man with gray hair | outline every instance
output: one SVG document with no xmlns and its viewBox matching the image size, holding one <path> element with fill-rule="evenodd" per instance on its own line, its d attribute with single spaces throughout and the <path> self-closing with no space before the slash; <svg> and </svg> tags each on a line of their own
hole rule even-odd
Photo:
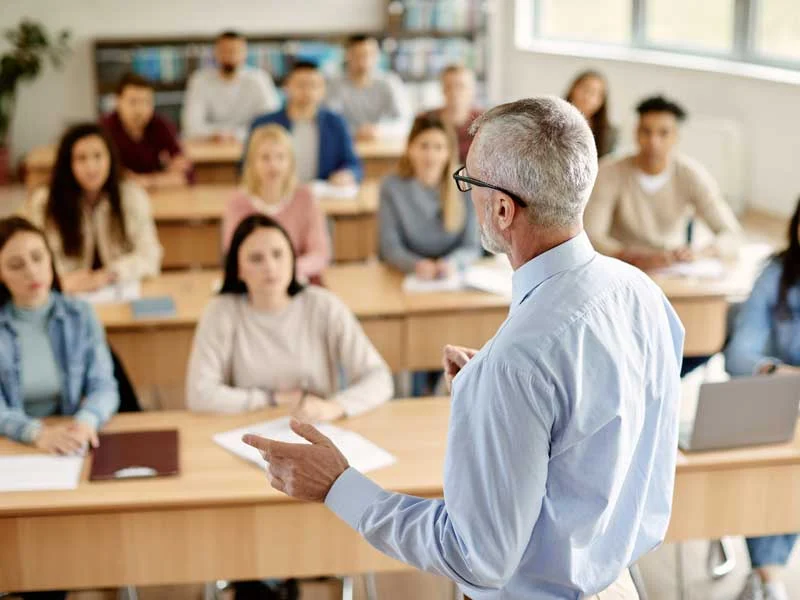
<svg viewBox="0 0 800 600">
<path fill-rule="evenodd" d="M 444 500 L 428 500 L 385 491 L 349 466 L 339 451 L 311 425 L 294 423 L 292 428 L 312 445 L 284 444 L 247 435 L 245 441 L 264 453 L 272 486 L 302 500 L 322 501 L 380 551 L 419 568 L 448 576 L 475 600 L 610 598 L 637 598 L 627 568 L 662 541 L 669 521 L 676 461 L 680 363 L 684 329 L 661 291 L 643 273 L 617 260 L 596 254 L 582 228 L 582 217 L 598 168 L 592 132 L 578 110 L 558 98 L 534 98 L 497 106 L 474 123 L 475 138 L 464 167 L 453 175 L 461 191 L 471 191 L 487 249 L 507 254 L 514 269 L 510 314 L 493 338 L 479 351 L 448 346 L 443 363 L 452 389 L 452 410 L 444 475 Z"/>
</svg>

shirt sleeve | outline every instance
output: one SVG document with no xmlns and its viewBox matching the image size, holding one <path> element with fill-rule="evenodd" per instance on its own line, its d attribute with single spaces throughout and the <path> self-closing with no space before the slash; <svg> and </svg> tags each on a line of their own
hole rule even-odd
<svg viewBox="0 0 800 600">
<path fill-rule="evenodd" d="M 221 130 L 215 127 L 208 121 L 205 98 L 207 85 L 202 76 L 203 72 L 201 71 L 196 73 L 190 78 L 184 98 L 184 103 L 181 117 L 183 134 L 185 138 L 198 138 L 209 137 Z"/>
<path fill-rule="evenodd" d="M 732 209 L 725 200 L 717 183 L 711 174 L 701 164 L 693 163 L 689 170 L 691 181 L 690 199 L 694 206 L 697 214 L 717 236 L 716 245 L 723 256 L 732 257 L 737 256 L 741 241 L 741 227 Z"/>
<path fill-rule="evenodd" d="M 86 369 L 84 378 L 83 391 L 84 401 L 75 416 L 77 420 L 88 423 L 98 431 L 111 417 L 118 410 L 120 401 L 117 382 L 114 376 L 112 358 L 105 337 L 104 330 L 90 305 L 85 307 L 87 318 L 87 324 L 84 334 L 86 338 L 86 355 L 85 359 Z"/>
<path fill-rule="evenodd" d="M 350 417 L 365 413 L 390 400 L 394 392 L 393 380 L 387 365 L 365 333 L 361 325 L 346 305 L 331 294 L 331 313 L 328 322 L 330 327 L 328 340 L 329 346 L 334 352 L 335 364 L 342 369 L 345 383 L 344 388 L 329 399 L 344 407 L 346 415 Z"/>
<path fill-rule="evenodd" d="M 233 306 L 229 304 L 226 298 L 222 297 L 212 301 L 205 311 L 196 329 L 188 364 L 186 385 L 188 410 L 198 412 L 239 413 L 261 409 L 267 407 L 267 396 L 263 390 L 238 388 L 228 384 L 233 350 L 234 319 Z"/>
<path fill-rule="evenodd" d="M 611 256 L 615 256 L 624 250 L 624 245 L 618 240 L 610 236 L 619 193 L 619 182 L 618 169 L 616 163 L 601 164 L 598 175 L 584 214 L 584 223 L 585 229 L 594 247 L 601 253 Z"/>
<path fill-rule="evenodd" d="M 336 167 L 335 171 L 346 169 L 351 171 L 359 183 L 363 178 L 363 170 L 361 162 L 355 151 L 354 143 L 343 118 L 334 114 L 333 125 L 339 134 L 335 137 L 339 140 L 340 147 L 338 151 L 340 158 Z"/>
<path fill-rule="evenodd" d="M 162 117 L 156 116 L 159 129 L 159 137 L 162 147 L 160 150 L 166 150 L 171 158 L 184 153 L 178 141 L 176 128 L 170 121 Z"/>
<path fill-rule="evenodd" d="M 379 224 L 379 246 L 381 260 L 406 273 L 414 272 L 416 263 L 425 257 L 410 250 L 404 242 L 401 232 L 401 224 L 396 211 L 395 202 L 402 202 L 402 198 L 395 198 L 396 192 L 391 184 L 391 179 L 385 179 L 380 188 L 380 196 L 378 216 Z"/>
<path fill-rule="evenodd" d="M 480 237 L 480 230 L 477 221 L 473 205 L 468 196 L 464 196 L 466 207 L 465 212 L 466 218 L 465 223 L 465 227 L 461 244 L 455 249 L 443 258 L 454 264 L 459 269 L 465 269 L 480 258 L 482 254 L 482 247 Z"/>
<path fill-rule="evenodd" d="M 385 78 L 386 88 L 385 105 L 382 110 L 382 117 L 378 124 L 379 136 L 385 138 L 395 138 L 407 136 L 413 120 L 413 113 L 405 84 L 394 73 L 386 73 Z"/>
<path fill-rule="evenodd" d="M 149 198 L 144 190 L 132 182 L 127 182 L 122 189 L 122 199 L 125 224 L 125 233 L 132 247 L 131 252 L 122 256 L 113 262 L 109 267 L 123 281 L 152 277 L 160 273 L 162 253 L 162 248 L 159 242 L 154 221 L 151 210 Z"/>
<path fill-rule="evenodd" d="M 321 274 L 330 262 L 332 251 L 326 216 L 315 199 L 311 196 L 310 192 L 304 191 L 308 194 L 307 203 L 308 209 L 304 217 L 307 221 L 306 235 L 297 260 L 297 274 L 306 278 Z"/>
<path fill-rule="evenodd" d="M 372 545 L 389 556 L 421 569 L 443 575 L 456 581 L 468 595 L 503 588 L 518 568 L 540 513 L 547 477 L 552 419 L 539 406 L 548 404 L 549 388 L 535 382 L 531 374 L 519 372 L 503 364 L 493 364 L 488 361 L 468 366 L 456 377 L 444 477 L 444 500 L 430 500 L 384 491 L 351 468 L 337 480 L 326 498 L 326 505 L 361 534 Z"/>
<path fill-rule="evenodd" d="M 23 410 L 12 408 L 9 404 L 0 388 L 0 434 L 20 443 L 33 444 L 42 426 L 42 422 L 38 419 L 28 416 Z"/>
<path fill-rule="evenodd" d="M 749 297 L 741 307 L 735 319 L 731 338 L 725 350 L 726 370 L 734 376 L 745 376 L 754 374 L 765 364 L 772 363 L 780 365 L 781 361 L 774 355 L 776 350 L 771 344 L 773 327 L 774 313 L 777 302 L 778 291 L 782 270 L 781 263 L 774 261 L 766 267 L 757 280 Z"/>
</svg>

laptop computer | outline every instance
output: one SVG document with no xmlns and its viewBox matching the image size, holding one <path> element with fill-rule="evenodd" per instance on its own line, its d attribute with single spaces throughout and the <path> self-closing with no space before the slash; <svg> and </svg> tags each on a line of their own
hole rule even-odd
<svg viewBox="0 0 800 600">
<path fill-rule="evenodd" d="M 766 375 L 733 379 L 726 382 L 701 384 L 695 419 L 685 430 L 682 426 L 678 446 L 685 451 L 701 451 L 790 442 L 793 438 L 800 404 L 800 376 L 790 375 Z"/>
</svg>

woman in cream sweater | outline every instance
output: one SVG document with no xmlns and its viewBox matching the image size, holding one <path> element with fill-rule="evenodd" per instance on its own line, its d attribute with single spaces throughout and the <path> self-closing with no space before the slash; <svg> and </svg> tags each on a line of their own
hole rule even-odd
<svg viewBox="0 0 800 600">
<path fill-rule="evenodd" d="M 287 405 L 298 418 L 311 421 L 327 421 L 363 413 L 390 399 L 393 393 L 393 382 L 388 368 L 349 309 L 329 291 L 315 286 L 301 287 L 296 278 L 296 257 L 288 234 L 275 220 L 265 215 L 257 214 L 245 218 L 234 231 L 226 261 L 224 282 L 219 296 L 207 307 L 196 332 L 187 375 L 187 404 L 191 410 L 232 413 L 256 410 L 270 406 Z"/>
<path fill-rule="evenodd" d="M 65 292 L 74 293 L 93 291 L 115 282 L 154 276 L 159 273 L 162 253 L 158 240 L 147 194 L 134 182 L 120 182 L 119 161 L 105 132 L 96 123 L 86 123 L 73 126 L 65 132 L 60 143 L 49 189 L 39 189 L 22 208 L 23 216 L 43 230 L 54 255 L 54 262 Z"/>
</svg>

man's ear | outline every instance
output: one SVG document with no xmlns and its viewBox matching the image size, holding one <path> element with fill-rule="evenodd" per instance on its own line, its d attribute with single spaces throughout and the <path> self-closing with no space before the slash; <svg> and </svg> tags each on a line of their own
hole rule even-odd
<svg viewBox="0 0 800 600">
<path fill-rule="evenodd" d="M 496 207 L 495 212 L 497 216 L 497 224 L 500 229 L 503 230 L 510 228 L 518 208 L 516 204 L 505 194 L 501 192 L 495 192 Z"/>
</svg>

